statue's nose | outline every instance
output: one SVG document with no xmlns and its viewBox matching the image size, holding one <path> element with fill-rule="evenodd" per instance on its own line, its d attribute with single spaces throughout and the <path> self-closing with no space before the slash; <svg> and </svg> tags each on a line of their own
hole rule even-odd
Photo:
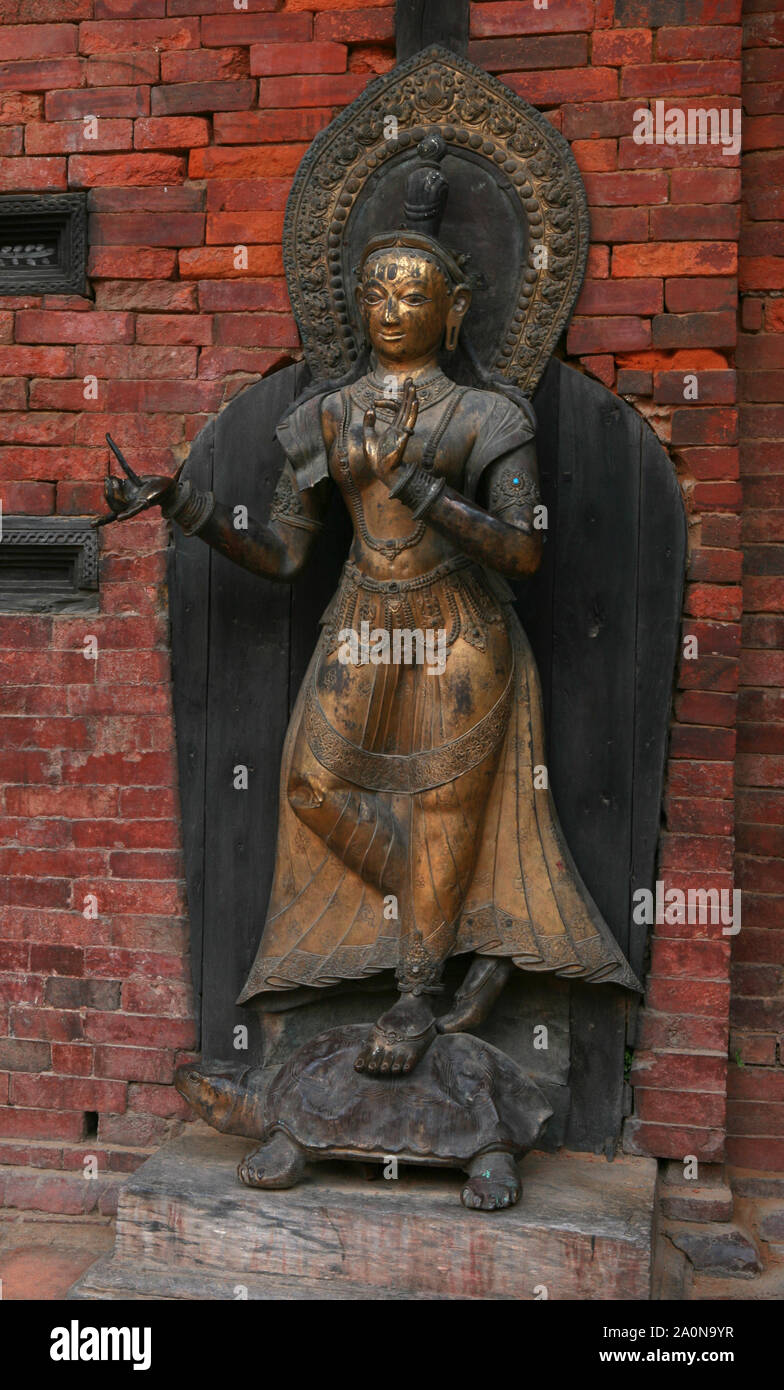
<svg viewBox="0 0 784 1390">
<path fill-rule="evenodd" d="M 394 296 L 390 296 L 387 300 L 384 312 L 383 319 L 384 323 L 393 323 L 397 321 L 398 315 L 398 309 L 397 302 Z"/>
</svg>

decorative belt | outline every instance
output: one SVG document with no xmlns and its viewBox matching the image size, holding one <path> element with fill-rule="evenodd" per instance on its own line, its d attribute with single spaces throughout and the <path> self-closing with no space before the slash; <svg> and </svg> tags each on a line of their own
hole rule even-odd
<svg viewBox="0 0 784 1390">
<path fill-rule="evenodd" d="M 364 749 L 344 738 L 329 722 L 320 704 L 314 682 L 307 694 L 305 714 L 305 732 L 311 750 L 322 766 L 344 780 L 365 789 L 410 794 L 427 790 L 452 781 L 481 762 L 496 746 L 505 732 L 512 700 L 514 668 L 504 690 L 490 710 L 471 728 L 450 742 L 430 750 L 407 754 L 384 754 Z"/>
<path fill-rule="evenodd" d="M 383 594 L 404 593 L 425 588 L 437 583 L 453 572 L 470 566 L 476 567 L 476 562 L 466 555 L 458 554 L 443 562 L 433 569 L 412 578 L 396 580 L 380 580 L 368 575 L 362 571 L 351 561 L 347 561 L 343 570 L 343 575 L 354 587 Z"/>
</svg>

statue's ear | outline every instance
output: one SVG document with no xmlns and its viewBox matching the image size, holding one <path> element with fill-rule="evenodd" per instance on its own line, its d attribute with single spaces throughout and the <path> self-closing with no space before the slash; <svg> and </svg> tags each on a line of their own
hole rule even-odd
<svg viewBox="0 0 784 1390">
<path fill-rule="evenodd" d="M 471 288 L 466 282 L 457 286 L 453 293 L 452 302 L 446 318 L 444 344 L 446 351 L 453 352 L 456 346 L 461 326 L 471 302 Z"/>
</svg>

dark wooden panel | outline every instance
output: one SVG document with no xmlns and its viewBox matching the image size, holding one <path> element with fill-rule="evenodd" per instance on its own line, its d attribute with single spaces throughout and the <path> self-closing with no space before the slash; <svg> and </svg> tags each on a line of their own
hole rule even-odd
<svg viewBox="0 0 784 1390">
<path fill-rule="evenodd" d="M 552 642 L 553 646 L 549 760 L 552 787 L 566 837 L 588 887 L 624 950 L 628 933 L 628 876 L 630 864 L 635 682 L 636 588 L 639 504 L 639 419 L 624 412 L 621 403 L 590 377 L 561 368 L 559 424 L 559 502 Z M 625 1035 L 625 1003 L 620 991 L 602 987 L 573 988 L 571 1002 L 572 1064 L 572 1102 L 567 1141 L 576 1147 L 603 1148 L 614 1141 L 620 1129 Z"/>
<path fill-rule="evenodd" d="M 628 870 L 630 859 L 635 686 L 636 591 L 639 500 L 639 417 L 592 378 L 562 367 L 559 420 L 559 505 L 555 543 L 556 583 L 554 597 L 550 758 L 551 782 L 566 836 L 589 888 L 622 947 L 626 948 L 628 927 Z"/>
<path fill-rule="evenodd" d="M 236 1024 L 252 1025 L 252 1017 L 234 1004 L 258 945 L 271 883 L 274 860 L 280 757 L 288 716 L 290 589 L 249 574 L 216 553 L 211 552 L 210 630 L 207 705 L 206 807 L 203 976 L 209 987 L 203 992 L 203 1053 L 214 1060 L 243 1060 L 233 1049 L 233 1029 Z M 265 519 L 284 457 L 273 433 L 278 419 L 294 397 L 298 370 L 294 366 L 268 377 L 241 394 L 216 420 L 214 447 L 214 492 L 232 506 L 243 504 L 256 518 Z M 234 767 L 248 767 L 248 790 L 234 788 Z"/>
<path fill-rule="evenodd" d="M 552 638 L 559 486 L 558 465 L 561 362 L 551 359 L 533 399 L 537 422 L 536 444 L 542 502 L 547 507 L 547 519 L 541 563 L 537 574 L 529 581 L 515 585 L 518 613 L 535 654 L 541 680 L 546 731 L 549 740 L 552 673 Z"/>
<path fill-rule="evenodd" d="M 198 1027 L 201 1028 L 203 927 L 204 923 L 204 867 L 205 845 L 207 668 L 209 644 L 210 551 L 198 538 L 188 538 L 175 526 L 168 555 L 168 576 L 172 655 L 173 702 L 176 731 L 184 858 L 190 926 L 191 964 Z M 212 485 L 214 421 L 210 422 L 194 441 L 189 456 L 187 474 L 198 489 L 209 490 Z"/>
<path fill-rule="evenodd" d="M 437 43 L 465 57 L 468 50 L 470 0 L 396 0 L 395 28 L 397 62 L 402 63 L 424 48 Z"/>
</svg>

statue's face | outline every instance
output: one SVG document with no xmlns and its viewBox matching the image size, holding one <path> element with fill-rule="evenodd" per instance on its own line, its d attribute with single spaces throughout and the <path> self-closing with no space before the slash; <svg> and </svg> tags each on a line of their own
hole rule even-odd
<svg viewBox="0 0 784 1390">
<path fill-rule="evenodd" d="M 443 337 L 446 320 L 452 301 L 452 294 L 444 276 L 433 262 L 415 251 L 404 248 L 390 248 L 371 257 L 365 265 L 359 301 L 373 347 L 383 358 L 404 363 L 422 358 L 438 350 Z"/>
</svg>

